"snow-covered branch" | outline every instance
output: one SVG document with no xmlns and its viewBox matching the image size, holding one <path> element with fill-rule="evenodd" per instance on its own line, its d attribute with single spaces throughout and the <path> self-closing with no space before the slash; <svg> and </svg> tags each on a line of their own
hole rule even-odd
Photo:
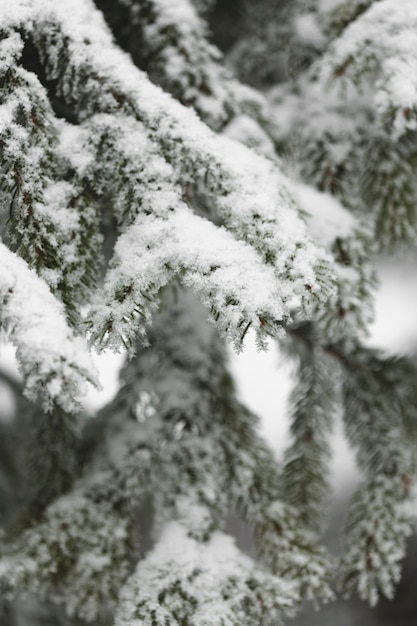
<svg viewBox="0 0 417 626">
<path fill-rule="evenodd" d="M 86 382 L 96 383 L 96 373 L 85 342 L 80 337 L 76 337 L 66 322 L 64 307 L 52 294 L 46 285 L 25 262 L 0 243 L 0 317 L 1 325 L 8 333 L 11 340 L 17 347 L 17 356 L 26 382 L 26 392 L 31 399 L 40 396 L 46 410 L 54 403 L 61 405 L 65 410 L 72 411 L 78 407 L 77 399 L 86 392 Z"/>
</svg>

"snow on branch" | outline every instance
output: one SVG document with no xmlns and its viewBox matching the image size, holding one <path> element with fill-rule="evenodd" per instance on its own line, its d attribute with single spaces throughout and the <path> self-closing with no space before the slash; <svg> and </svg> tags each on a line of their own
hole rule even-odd
<svg viewBox="0 0 417 626">
<path fill-rule="evenodd" d="M 235 398 L 233 386 L 225 366 L 223 347 L 214 329 L 204 323 L 200 304 L 186 291 L 175 305 L 174 314 L 163 311 L 157 315 L 150 331 L 151 348 L 138 350 L 136 357 L 127 363 L 123 375 L 126 385 L 123 397 L 130 393 L 132 407 L 149 389 L 154 393 L 152 403 L 154 411 L 151 417 L 143 417 L 145 428 L 154 428 L 160 419 L 161 428 L 154 441 L 159 444 L 152 456 L 151 484 L 154 501 L 154 527 L 159 535 L 165 524 L 175 520 L 188 530 L 188 536 L 200 541 L 208 541 L 213 532 L 222 525 L 231 507 L 236 507 L 236 513 L 243 516 L 254 533 L 259 552 L 266 565 L 274 574 L 293 581 L 303 596 L 327 599 L 333 597 L 330 585 L 335 570 L 325 551 L 314 544 L 312 533 L 302 528 L 296 510 L 282 502 L 279 483 L 279 469 L 271 451 L 258 433 L 256 416 L 246 410 Z"/>
<path fill-rule="evenodd" d="M 272 267 L 264 263 L 261 254 L 248 244 L 235 238 L 226 228 L 218 227 L 191 212 L 183 199 L 184 193 L 176 181 L 176 170 L 160 156 L 156 143 L 149 139 L 143 124 L 131 118 L 105 114 L 95 116 L 83 125 L 86 146 L 94 155 L 84 173 L 97 193 L 110 193 L 122 230 L 126 229 L 120 236 L 115 248 L 115 255 L 105 283 L 104 304 L 98 304 L 93 317 L 97 323 L 93 331 L 95 339 L 103 345 L 132 344 L 136 333 L 143 337 L 143 324 L 150 321 L 152 311 L 156 308 L 158 291 L 176 275 L 199 294 L 210 311 L 220 331 L 233 341 L 239 349 L 250 325 L 256 330 L 260 345 L 266 334 L 277 334 L 280 330 L 279 322 L 287 316 L 285 304 L 288 294 L 282 292 Z M 129 226 L 136 214 L 136 222 Z"/>
<path fill-rule="evenodd" d="M 375 219 L 375 237 L 377 241 L 376 245 L 384 252 L 393 252 L 401 248 L 414 247 L 417 240 L 417 183 L 415 175 L 416 157 L 415 134 L 411 132 L 403 135 L 399 138 L 395 138 L 381 134 L 376 135 L 367 147 L 364 154 L 364 160 L 366 164 L 361 180 L 360 192 L 365 206 L 371 208 Z"/>
<path fill-rule="evenodd" d="M 239 349 L 249 327 L 253 326 L 261 343 L 267 333 L 276 334 L 280 328 L 277 324 L 284 316 L 282 300 L 272 269 L 262 264 L 258 254 L 245 243 L 236 240 L 225 229 L 216 227 L 208 221 L 190 212 L 179 199 L 169 193 L 158 192 L 154 203 L 160 207 L 165 204 L 167 217 L 161 218 L 140 215 L 129 229 L 119 237 L 115 250 L 114 266 L 108 273 L 104 288 L 104 304 L 93 310 L 94 334 L 103 346 L 111 345 L 115 348 L 120 341 L 128 345 L 132 343 L 138 331 L 135 319 L 139 320 L 139 331 L 143 324 L 150 321 L 151 313 L 157 306 L 158 291 L 177 274 L 184 285 L 192 287 L 209 309 L 220 331 L 231 339 Z"/>
<path fill-rule="evenodd" d="M 369 243 L 364 247 L 365 256 L 369 256 L 369 246 L 390 252 L 416 243 L 416 183 L 413 175 L 416 159 L 415 132 L 410 130 L 399 137 L 381 125 L 381 120 L 376 116 L 369 89 L 352 94 L 353 88 L 348 91 L 349 97 L 343 97 L 339 83 L 334 81 L 329 85 L 324 85 L 321 80 L 300 81 L 293 93 L 288 93 L 288 88 L 276 88 L 275 93 L 278 140 L 286 144 L 287 150 L 295 152 L 296 171 L 302 179 L 316 186 L 319 190 L 331 193 L 348 209 L 355 212 L 361 230 L 368 230 Z M 328 195 L 313 193 L 308 187 L 298 184 L 295 188 L 295 196 L 302 209 L 312 214 L 310 234 L 315 242 L 319 243 L 330 229 L 335 233 L 337 228 L 347 225 L 346 212 L 343 216 L 335 200 L 332 207 Z M 327 68 L 332 62 L 330 56 L 322 62 Z M 354 240 L 359 241 L 359 237 L 354 235 Z"/>
<path fill-rule="evenodd" d="M 380 593 L 391 599 L 401 574 L 401 561 L 405 553 L 406 539 L 411 532 L 411 520 L 403 505 L 409 500 L 411 483 L 415 474 L 416 461 L 415 448 L 415 386 L 405 374 L 415 371 L 415 365 L 405 358 L 398 359 L 386 358 L 371 350 L 358 350 L 347 359 L 347 377 L 343 385 L 346 434 L 356 453 L 358 463 L 365 477 L 354 497 L 347 525 L 347 545 L 343 563 L 344 586 L 347 592 L 356 589 L 361 597 L 373 605 L 377 603 Z"/>
<path fill-rule="evenodd" d="M 263 570 L 237 549 L 232 538 L 220 532 L 214 533 L 208 542 L 199 542 L 187 535 L 187 531 L 177 522 L 171 522 L 165 528 L 155 547 L 139 565 L 121 592 L 119 605 L 115 620 L 115 626 L 162 626 L 168 623 L 181 625 L 186 618 L 193 624 L 203 624 L 207 626 L 237 626 L 251 619 L 258 622 L 267 617 L 279 618 L 279 611 L 290 609 L 299 598 L 294 585 Z"/>
<path fill-rule="evenodd" d="M 96 211 L 89 204 L 76 178 L 66 176 L 68 167 L 59 156 L 60 129 L 66 124 L 56 120 L 47 97 L 46 91 L 34 73 L 9 64 L 12 48 L 17 56 L 23 43 L 18 35 L 12 34 L 1 41 L 4 47 L 0 49 L 0 64 L 3 77 L 0 105 L 0 140 L 1 150 L 0 163 L 2 174 L 0 190 L 3 208 L 10 213 L 5 235 L 10 247 L 28 262 L 47 283 L 53 292 L 68 305 L 69 309 L 74 307 L 74 299 L 94 283 L 95 255 L 98 240 Z"/>
<path fill-rule="evenodd" d="M 307 306 L 312 300 L 325 300 L 332 291 L 331 276 L 326 255 L 308 240 L 304 224 L 297 214 L 297 208 L 286 188 L 286 179 L 275 166 L 233 141 L 216 136 L 197 117 L 194 112 L 182 106 L 150 82 L 144 74 L 134 67 L 130 59 L 115 47 L 99 13 L 87 2 L 53 4 L 47 1 L 34 6 L 35 25 L 31 34 L 43 60 L 49 78 L 57 81 L 57 89 L 61 96 L 75 108 L 81 120 L 89 118 L 94 113 L 123 113 L 142 121 L 150 137 L 160 148 L 163 155 L 180 177 L 184 187 L 191 185 L 204 197 L 206 205 L 222 218 L 227 229 L 250 244 L 263 256 L 264 262 L 274 268 L 285 302 L 295 295 L 300 293 Z"/>
<path fill-rule="evenodd" d="M 390 476 L 381 474 L 364 481 L 354 496 L 347 524 L 348 533 L 342 567 L 344 587 L 347 594 L 357 591 L 360 597 L 372 606 L 376 605 L 381 594 L 389 599 L 393 599 L 396 587 L 401 577 L 401 564 L 406 552 L 406 540 L 412 533 L 411 522 L 403 505 L 406 483 L 398 475 Z"/>
<path fill-rule="evenodd" d="M 414 385 L 405 374 L 415 371 L 415 366 L 410 366 L 407 358 L 385 358 L 377 351 L 358 348 L 350 353 L 347 363 L 348 368 L 343 390 L 344 394 L 346 433 L 356 451 L 359 465 L 365 472 L 406 475 L 413 471 L 413 459 L 415 452 L 415 435 L 413 430 L 409 430 L 411 422 L 415 420 L 415 394 Z"/>
<path fill-rule="evenodd" d="M 17 348 L 17 355 L 26 383 L 26 392 L 29 397 L 34 398 L 40 395 L 45 409 L 50 409 L 53 403 L 59 404 L 64 410 L 73 411 L 78 407 L 76 399 L 86 392 L 86 382 L 96 383 L 95 370 L 84 341 L 80 338 L 75 336 L 67 324 L 63 305 L 55 299 L 45 283 L 29 268 L 25 262 L 7 248 L 4 244 L 0 244 L 0 325 L 10 334 L 10 338 Z"/>
<path fill-rule="evenodd" d="M 95 621 L 107 610 L 114 607 L 119 589 L 130 572 L 130 537 L 128 520 L 116 512 L 112 505 L 103 501 L 97 502 L 76 492 L 57 500 L 48 508 L 42 521 L 20 535 L 16 541 L 2 548 L 3 553 L 0 562 L 0 584 L 8 598 L 14 598 L 17 594 L 31 591 L 41 598 L 48 597 L 52 589 L 55 603 L 64 604 L 69 617 L 76 615 L 89 622 Z M 62 585 L 55 585 L 59 579 Z"/>
<path fill-rule="evenodd" d="M 384 0 L 374 3 L 359 18 L 349 25 L 330 48 L 323 62 L 326 74 L 333 79 L 348 79 L 359 85 L 363 77 L 370 76 L 375 82 L 374 102 L 376 110 L 382 121 L 388 124 L 398 136 L 410 129 L 415 130 L 417 126 L 417 81 L 415 69 L 416 64 L 415 35 L 417 24 L 417 6 L 414 0 L 403 0 L 400 4 L 394 0 Z"/>
<path fill-rule="evenodd" d="M 294 188 L 294 193 L 300 205 L 305 212 L 307 226 L 310 234 L 314 241 L 322 244 L 333 256 L 337 287 L 337 295 L 333 298 L 329 298 L 322 309 L 318 311 L 318 320 L 321 327 L 332 341 L 353 342 L 360 336 L 367 336 L 369 325 L 374 318 L 374 309 L 373 298 L 376 281 L 375 270 L 368 259 L 373 245 L 370 228 L 349 212 L 334 196 L 318 191 L 310 186 L 299 183 Z"/>
<path fill-rule="evenodd" d="M 140 0 L 118 0 L 114 2 L 97 2 L 112 27 L 122 14 L 128 16 L 129 38 L 124 37 L 124 43 L 138 66 L 147 71 L 152 81 L 161 86 L 182 103 L 195 109 L 203 121 L 215 130 L 221 129 L 233 116 L 246 112 L 259 117 L 264 113 L 266 103 L 260 94 L 235 80 L 229 71 L 220 63 L 221 53 L 217 48 L 208 42 L 208 30 L 207 25 L 197 12 L 190 0 Z"/>
</svg>

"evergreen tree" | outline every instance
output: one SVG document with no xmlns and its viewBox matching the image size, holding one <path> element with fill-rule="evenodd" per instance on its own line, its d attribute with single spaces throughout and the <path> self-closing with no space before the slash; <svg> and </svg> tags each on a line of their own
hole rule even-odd
<svg viewBox="0 0 417 626">
<path fill-rule="evenodd" d="M 0 381 L 14 399 L 14 416 L 1 422 L 0 465 L 0 626 L 72 625 L 227 626 L 255 625 L 294 614 L 304 597 L 318 603 L 334 598 L 333 580 L 339 570 L 343 588 L 375 604 L 380 595 L 393 596 L 413 519 L 417 409 L 416 366 L 412 358 L 389 357 L 366 346 L 367 329 L 373 318 L 374 256 L 381 251 L 398 252 L 417 240 L 415 163 L 417 95 L 414 36 L 417 8 L 415 0 L 321 0 L 216 2 L 212 0 L 0 0 L 0 328 L 16 349 L 23 385 L 0 370 Z M 275 339 L 298 367 L 290 410 L 291 440 L 281 465 L 259 434 L 257 418 L 239 401 L 228 368 L 225 340 L 240 351 L 250 332 L 263 350 Z M 350 505 L 344 555 L 338 565 L 319 542 L 329 493 L 330 436 L 336 415 L 342 414 L 347 439 L 355 451 L 363 479 Z M 117 396 L 91 419 L 81 403 L 88 385 L 100 385 L 89 351 L 122 350 L 126 355 Z M 252 531 L 257 555 L 244 555 L 224 528 L 231 512 L 240 516 Z M 223 29 L 232 16 L 240 28 Z"/>
</svg>

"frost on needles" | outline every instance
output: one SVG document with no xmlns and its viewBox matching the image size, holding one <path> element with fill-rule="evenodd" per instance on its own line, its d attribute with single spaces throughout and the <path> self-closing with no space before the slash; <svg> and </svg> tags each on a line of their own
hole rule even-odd
<svg viewBox="0 0 417 626">
<path fill-rule="evenodd" d="M 242 29 L 228 45 L 228 68 L 210 38 L 209 20 L 216 32 L 216 3 L 185 0 L 62 0 L 0 0 L 0 329 L 16 349 L 22 384 L 0 370 L 0 379 L 12 392 L 17 411 L 9 424 L 1 420 L 0 489 L 0 618 L 35 626 L 47 619 L 58 625 L 240 626 L 292 615 L 306 598 L 316 604 L 333 599 L 337 566 L 346 592 L 354 590 L 371 603 L 394 593 L 407 538 L 412 529 L 415 469 L 416 367 L 413 358 L 387 356 L 366 346 L 367 329 L 373 318 L 374 253 L 398 250 L 416 242 L 415 133 L 416 87 L 408 70 L 416 61 L 410 37 L 417 13 L 411 0 L 400 11 L 392 0 L 341 2 L 281 2 L 276 23 L 273 0 L 242 0 Z M 289 413 L 291 439 L 281 464 L 258 433 L 258 419 L 239 401 L 228 368 L 224 339 L 238 351 L 252 332 L 261 350 L 273 338 L 295 364 L 296 375 Z M 320 543 L 329 493 L 330 432 L 340 414 L 363 477 L 347 519 L 345 551 L 339 566 Z M 81 404 L 88 384 L 100 385 L 89 351 L 108 349 L 126 353 L 117 395 L 91 419 Z M 242 518 L 252 533 L 256 554 L 248 556 L 225 530 L 231 513 Z M 267 94 L 237 81 L 236 75 L 257 83 L 249 67 L 258 67 Z M 280 75 L 269 70 L 272 61 L 283 64 Z M 250 59 L 237 52 L 254 49 Z"/>
</svg>

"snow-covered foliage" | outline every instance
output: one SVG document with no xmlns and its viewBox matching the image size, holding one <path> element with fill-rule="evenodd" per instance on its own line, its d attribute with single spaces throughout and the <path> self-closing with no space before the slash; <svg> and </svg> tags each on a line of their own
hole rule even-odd
<svg viewBox="0 0 417 626">
<path fill-rule="evenodd" d="M 260 93 L 238 82 L 228 70 L 220 63 L 221 53 L 216 47 L 208 42 L 208 30 L 206 22 L 198 16 L 196 9 L 190 0 L 148 0 L 144 1 L 132 0 L 118 0 L 114 2 L 103 0 L 97 3 L 111 26 L 116 29 L 121 21 L 125 21 L 120 37 L 138 66 L 146 70 L 152 81 L 160 85 L 186 106 L 192 106 L 206 123 L 214 129 L 221 129 L 232 117 L 246 112 L 256 117 L 262 117 L 266 104 Z"/>
<path fill-rule="evenodd" d="M 417 84 L 413 70 L 416 59 L 414 45 L 414 35 L 417 17 L 416 4 L 411 0 L 405 0 L 401 5 L 401 12 L 394 0 L 384 0 L 376 2 L 343 32 L 329 51 L 329 67 L 334 76 L 350 80 L 357 84 L 370 76 L 374 84 L 375 90 L 373 97 L 374 111 L 383 123 L 387 124 L 397 136 L 407 131 L 416 129 L 416 114 L 415 105 L 417 93 Z"/>
<path fill-rule="evenodd" d="M 119 588 L 130 570 L 128 522 L 116 514 L 108 503 L 74 495 L 57 500 L 47 511 L 44 522 L 22 534 L 14 548 L 15 552 L 2 558 L 0 568 L 0 581 L 7 594 L 17 590 L 24 591 L 30 590 L 42 597 L 48 597 L 53 587 L 53 601 L 64 603 L 70 616 L 77 615 L 90 622 L 98 618 L 118 596 Z"/>
<path fill-rule="evenodd" d="M 409 515 L 404 511 L 401 505 L 406 487 L 403 481 L 397 477 L 396 479 L 382 475 L 377 478 L 371 483 L 365 482 L 362 487 L 355 495 L 348 523 L 349 536 L 344 559 L 342 563 L 345 589 L 349 592 L 356 590 L 361 598 L 368 601 L 372 607 L 376 605 L 381 593 L 390 599 L 394 598 L 396 586 L 401 579 L 401 563 L 406 551 L 406 540 L 412 532 Z"/>
<path fill-rule="evenodd" d="M 289 583 L 278 579 L 255 565 L 252 560 L 238 551 L 232 538 L 217 531 L 212 536 L 208 542 L 202 543 L 190 537 L 187 532 L 180 524 L 171 522 L 165 529 L 157 546 L 138 566 L 130 581 L 121 591 L 120 604 L 115 620 L 116 626 L 151 626 L 155 623 L 181 623 L 193 614 L 190 624 L 205 624 L 209 626 L 237 626 L 264 615 L 273 615 L 277 619 L 277 611 L 289 609 L 298 596 Z"/>
<path fill-rule="evenodd" d="M 20 49 L 13 29 L 23 28 L 37 47 L 48 81 L 56 81 L 57 94 L 74 107 L 76 116 L 83 125 L 86 157 L 82 159 L 72 185 L 79 184 L 81 195 L 88 179 L 88 192 L 96 201 L 107 194 L 126 210 L 128 204 L 134 205 L 138 223 L 127 229 L 116 246 L 111 276 L 105 286 L 104 303 L 117 292 L 116 298 L 122 305 L 120 314 L 99 315 L 98 332 L 100 337 L 109 335 L 124 340 L 125 331 L 117 322 L 121 316 L 133 329 L 133 320 L 141 315 L 148 322 L 148 315 L 143 313 L 143 296 L 156 308 L 158 290 L 174 275 L 185 272 L 184 281 L 193 283 L 220 322 L 220 328 L 231 335 L 237 344 L 243 337 L 248 324 L 254 324 L 261 342 L 266 330 L 273 335 L 288 316 L 287 302 L 296 294 L 301 294 L 307 307 L 313 299 L 325 300 L 331 291 L 331 277 L 326 256 L 309 242 L 293 201 L 286 189 L 285 178 L 274 165 L 255 156 L 240 145 L 216 136 L 189 110 L 183 108 L 150 82 L 113 43 L 99 13 L 87 3 L 81 1 L 79 7 L 42 3 L 25 6 L 26 14 L 4 8 L 4 28 L 9 30 L 16 55 Z M 265 288 L 277 293 L 276 304 L 265 308 L 255 294 L 253 280 L 247 286 L 247 296 L 239 287 L 232 289 L 231 263 L 241 270 L 235 259 L 245 257 L 246 248 L 235 245 L 232 239 L 225 240 L 223 230 L 210 227 L 203 221 L 195 220 L 197 232 L 192 237 L 211 238 L 210 247 L 221 249 L 232 246 L 231 258 L 225 261 L 228 268 L 223 279 L 216 252 L 211 257 L 201 251 L 199 256 L 183 238 L 177 245 L 169 243 L 166 235 L 182 229 L 180 208 L 183 196 L 198 195 L 207 207 L 208 218 L 216 213 L 234 238 L 250 245 L 275 274 L 275 286 Z M 125 268 L 148 242 L 147 229 L 160 251 L 166 247 L 162 258 L 150 258 L 152 272 L 141 271 L 140 283 L 134 285 Z M 56 185 L 53 193 L 42 190 L 47 199 L 51 196 L 54 203 L 71 202 L 77 190 Z M 71 166 L 72 142 L 61 141 L 58 153 Z M 18 184 L 22 197 L 19 209 L 25 220 L 32 206 Z M 197 272 L 203 274 L 216 273 L 206 286 L 190 277 Z M 10 45 L 5 54 L 4 71 L 11 58 Z M 20 94 L 13 94 L 10 99 L 20 108 Z M 59 59 L 66 58 L 65 66 L 60 68 Z M 66 262 L 72 258 L 68 250 L 65 255 Z M 134 216 L 129 214 L 126 218 L 129 224 Z M 59 260 L 51 254 L 51 264 Z M 14 82 L 8 74 L 5 83 Z M 72 234 L 72 248 L 77 240 Z"/>
<path fill-rule="evenodd" d="M 17 346 L 17 354 L 26 382 L 26 394 L 33 399 L 39 394 L 46 410 L 55 403 L 70 411 L 77 407 L 76 401 L 85 389 L 87 382 L 95 382 L 95 368 L 89 356 L 86 342 L 76 336 L 67 324 L 64 307 L 52 294 L 43 280 L 20 258 L 8 249 L 4 244 L 0 243 L 0 277 L 1 327 L 9 334 L 11 341 Z"/>
<path fill-rule="evenodd" d="M 0 372 L 16 403 L 15 416 L 0 425 L 0 521 L 0 616 L 26 597 L 34 608 L 27 625 L 43 623 L 36 607 L 57 626 L 90 622 L 98 626 L 253 625 L 291 615 L 304 599 L 322 603 L 333 599 L 336 562 L 318 541 L 329 496 L 330 437 L 335 416 L 341 413 L 364 478 L 351 506 L 342 569 L 345 587 L 375 604 L 380 593 L 392 597 L 412 522 L 410 501 L 415 474 L 416 366 L 411 359 L 390 359 L 363 344 L 373 315 L 374 253 L 416 242 L 416 215 L 415 54 L 412 37 L 417 15 L 413 2 L 374 1 L 241 0 L 241 31 L 225 42 L 228 68 L 210 38 L 226 5 L 207 0 L 0 0 L 0 328 L 16 349 L 23 385 Z M 223 338 L 240 351 L 249 332 L 255 334 L 260 350 L 274 337 L 297 365 L 290 410 L 291 439 L 281 466 L 258 432 L 257 418 L 239 402 L 228 370 Z M 88 420 L 79 404 L 88 383 L 99 384 L 88 347 L 126 352 L 117 396 Z M 254 554 L 247 555 L 226 531 L 231 513 L 241 518 L 253 538 Z M 236 76 L 271 89 L 266 94 L 240 83 Z"/>
</svg>

